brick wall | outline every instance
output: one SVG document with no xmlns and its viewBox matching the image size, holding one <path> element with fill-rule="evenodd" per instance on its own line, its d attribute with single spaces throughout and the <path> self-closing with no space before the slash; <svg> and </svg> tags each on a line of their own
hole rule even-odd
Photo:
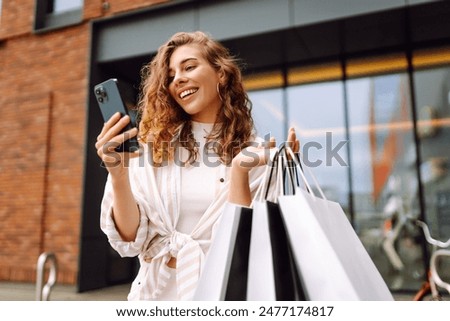
<svg viewBox="0 0 450 321">
<path fill-rule="evenodd" d="M 109 9 L 105 11 L 101 0 L 85 0 L 84 21 L 77 25 L 37 35 L 32 32 L 34 17 L 34 0 L 22 1 L 19 7 L 14 0 L 3 2 L 0 23 L 0 105 L 2 113 L 0 119 L 0 245 L 0 280 L 19 281 L 35 281 L 35 267 L 39 254 L 45 251 L 53 251 L 57 256 L 59 268 L 58 282 L 72 284 L 76 282 L 78 263 L 84 153 L 87 91 L 88 82 L 90 37 L 89 20 L 148 6 L 162 1 L 127 1 L 123 0 L 109 1 Z"/>
</svg>

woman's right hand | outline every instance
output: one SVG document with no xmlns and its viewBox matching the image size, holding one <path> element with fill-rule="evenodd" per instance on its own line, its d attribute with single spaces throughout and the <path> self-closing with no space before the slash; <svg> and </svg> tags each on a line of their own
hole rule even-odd
<svg viewBox="0 0 450 321">
<path fill-rule="evenodd" d="M 116 113 L 105 123 L 95 145 L 98 154 L 111 176 L 112 180 L 112 186 L 114 195 L 118 195 L 121 197 L 114 197 L 112 214 L 117 229 L 123 240 L 130 242 L 135 240 L 137 231 L 139 224 L 139 211 L 131 189 L 128 173 L 128 162 L 130 158 L 139 156 L 139 151 L 131 153 L 127 152 L 117 152 L 115 149 L 128 139 L 136 136 L 138 132 L 137 128 L 130 129 L 121 134 L 122 129 L 130 122 L 129 116 L 121 117 L 120 113 Z"/>
<path fill-rule="evenodd" d="M 109 173 L 113 176 L 119 176 L 122 174 L 127 173 L 128 163 L 129 159 L 139 156 L 139 152 L 117 152 L 115 149 L 125 141 L 135 136 L 139 133 L 136 127 L 122 133 L 123 128 L 131 121 L 128 115 L 121 117 L 121 114 L 117 112 L 105 123 L 100 134 L 98 135 L 96 145 L 97 153 Z"/>
</svg>

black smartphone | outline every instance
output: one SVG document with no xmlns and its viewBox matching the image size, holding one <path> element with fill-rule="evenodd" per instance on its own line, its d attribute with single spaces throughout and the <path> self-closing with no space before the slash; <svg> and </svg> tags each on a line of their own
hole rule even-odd
<svg viewBox="0 0 450 321">
<path fill-rule="evenodd" d="M 135 111 L 131 108 L 127 107 L 134 107 L 134 102 L 129 92 L 125 87 L 121 85 L 117 79 L 113 78 L 98 84 L 94 87 L 94 92 L 104 120 L 106 123 L 116 112 L 120 112 L 121 116 L 130 115 L 130 123 L 124 128 L 123 132 L 136 127 L 136 118 Z M 139 148 L 137 137 L 134 137 L 127 140 L 122 144 L 116 148 L 116 151 L 121 152 L 132 152 L 138 150 Z"/>
</svg>

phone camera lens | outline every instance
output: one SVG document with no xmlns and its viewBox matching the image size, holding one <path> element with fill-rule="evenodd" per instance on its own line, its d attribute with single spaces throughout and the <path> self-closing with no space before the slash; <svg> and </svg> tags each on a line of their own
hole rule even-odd
<svg viewBox="0 0 450 321">
<path fill-rule="evenodd" d="M 101 104 L 104 100 L 102 97 L 99 97 L 98 100 Z"/>
<path fill-rule="evenodd" d="M 99 87 L 101 88 L 97 88 L 95 91 L 96 95 L 100 96 L 101 97 L 106 97 L 106 93 L 103 87 Z"/>
</svg>

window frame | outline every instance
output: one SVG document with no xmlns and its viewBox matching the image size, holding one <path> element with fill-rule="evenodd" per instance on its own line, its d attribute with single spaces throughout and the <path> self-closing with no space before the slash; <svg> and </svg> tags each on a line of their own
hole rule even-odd
<svg viewBox="0 0 450 321">
<path fill-rule="evenodd" d="M 54 4 L 55 0 L 35 0 L 35 18 L 33 28 L 34 33 L 41 33 L 61 28 L 78 24 L 83 21 L 83 12 L 84 0 L 81 7 L 70 10 L 62 12 L 48 12 L 49 5 L 54 8 Z"/>
</svg>

